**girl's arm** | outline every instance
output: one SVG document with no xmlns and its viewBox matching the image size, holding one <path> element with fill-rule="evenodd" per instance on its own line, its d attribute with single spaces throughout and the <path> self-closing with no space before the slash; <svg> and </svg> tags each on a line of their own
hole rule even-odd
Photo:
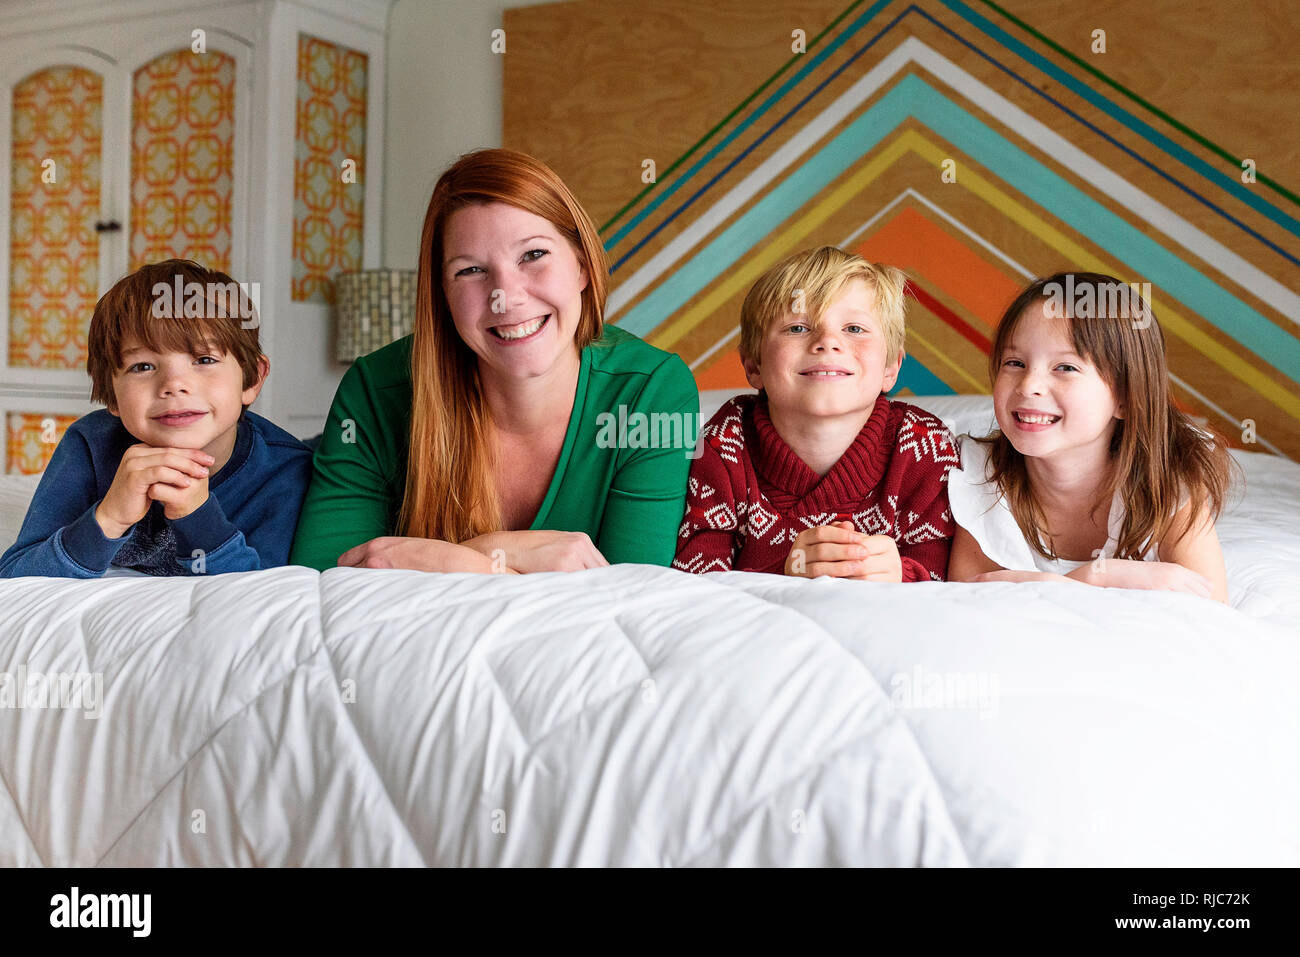
<svg viewBox="0 0 1300 957">
<path fill-rule="evenodd" d="M 977 541 L 960 524 L 956 526 L 949 557 L 947 579 L 952 582 L 971 582 L 983 574 L 1006 571 L 1002 567 L 993 562 L 984 554 Z"/>
<path fill-rule="evenodd" d="M 1159 545 L 1161 562 L 1140 564 L 1176 564 L 1204 577 L 1210 584 L 1212 598 L 1226 604 L 1228 599 L 1225 563 L 1215 527 L 1207 505 L 1194 515 L 1189 502 L 1177 514 L 1169 535 Z"/>
<path fill-rule="evenodd" d="M 1160 561 L 1109 559 L 1087 563 L 1069 574 L 1071 578 L 1102 587 L 1177 591 L 1227 602 L 1226 572 L 1214 524 L 1205 508 L 1194 521 L 1189 503 L 1177 515 L 1169 534 L 1159 545 Z"/>
<path fill-rule="evenodd" d="M 948 582 L 1010 582 L 1015 583 L 1053 581 L 1070 581 L 1074 579 L 1054 573 L 1035 571 L 1012 571 L 999 566 L 985 555 L 976 540 L 961 526 L 957 525 L 948 564 Z"/>
<path fill-rule="evenodd" d="M 1009 582 L 1014 583 L 1037 582 L 1074 582 L 1079 580 L 1055 573 L 1036 571 L 1021 571 L 1001 570 L 985 573 L 977 576 L 971 581 L 980 582 Z"/>
</svg>

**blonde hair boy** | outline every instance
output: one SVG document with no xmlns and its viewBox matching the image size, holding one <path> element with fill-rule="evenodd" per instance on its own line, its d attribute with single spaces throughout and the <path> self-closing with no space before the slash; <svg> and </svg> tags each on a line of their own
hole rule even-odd
<svg viewBox="0 0 1300 957">
<path fill-rule="evenodd" d="M 692 466 L 685 517 L 679 533 L 675 567 L 688 571 L 744 570 L 886 582 L 943 580 L 953 529 L 947 498 L 947 470 L 959 463 L 954 442 L 941 421 L 917 407 L 885 397 L 898 381 L 904 356 L 906 277 L 902 271 L 826 246 L 798 253 L 773 266 L 751 288 L 742 305 L 740 353 L 747 379 L 760 394 L 739 396 L 724 405 L 703 430 L 702 453 Z"/>
<path fill-rule="evenodd" d="M 740 350 L 742 357 L 759 358 L 763 338 L 774 322 L 789 314 L 804 314 L 819 318 L 848 283 L 859 280 L 873 288 L 888 349 L 887 363 L 891 363 L 903 352 L 905 338 L 906 274 L 896 267 L 874 264 L 832 246 L 824 246 L 787 257 L 761 276 L 751 288 L 742 304 Z"/>
</svg>

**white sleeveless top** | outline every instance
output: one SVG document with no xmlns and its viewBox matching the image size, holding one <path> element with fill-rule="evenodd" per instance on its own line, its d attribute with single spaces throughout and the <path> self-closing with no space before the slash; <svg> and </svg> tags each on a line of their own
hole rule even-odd
<svg viewBox="0 0 1300 957">
<path fill-rule="evenodd" d="M 965 434 L 958 439 L 963 467 L 948 472 L 950 507 L 954 520 L 976 540 L 987 558 L 1006 569 L 1020 571 L 1035 570 L 1065 575 L 1092 560 L 1047 559 L 1027 542 L 1008 504 L 995 483 L 987 479 L 991 446 L 974 440 Z M 1108 518 L 1108 538 L 1099 558 L 1114 558 L 1125 515 L 1123 500 L 1117 491 Z M 1158 548 L 1150 547 L 1141 558 L 1146 561 L 1158 561 Z"/>
</svg>

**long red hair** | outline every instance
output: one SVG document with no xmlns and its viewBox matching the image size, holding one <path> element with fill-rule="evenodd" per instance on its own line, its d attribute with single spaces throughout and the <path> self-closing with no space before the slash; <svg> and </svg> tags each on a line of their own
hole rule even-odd
<svg viewBox="0 0 1300 957">
<path fill-rule="evenodd" d="M 443 287 L 443 236 L 448 217 L 457 210 L 475 204 L 503 202 L 548 220 L 572 246 L 588 277 L 575 336 L 575 348 L 581 350 L 602 335 L 608 265 L 596 226 L 560 178 L 549 167 L 529 155 L 507 149 L 484 149 L 465 154 L 439 177 L 428 206 L 421 237 L 411 363 L 412 402 L 405 490 L 397 521 L 397 535 L 459 542 L 501 528 L 501 506 L 494 481 L 490 414 L 481 392 L 477 357 L 456 330 Z"/>
</svg>

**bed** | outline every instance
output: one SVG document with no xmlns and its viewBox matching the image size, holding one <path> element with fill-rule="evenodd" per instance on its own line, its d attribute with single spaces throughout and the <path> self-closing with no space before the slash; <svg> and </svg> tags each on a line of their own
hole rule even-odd
<svg viewBox="0 0 1300 957">
<path fill-rule="evenodd" d="M 642 565 L 533 576 L 432 575 L 396 570 L 286 568 L 188 580 L 0 581 L 0 667 L 12 675 L 88 675 L 80 698 L 45 681 L 51 707 L 0 708 L 0 865 L 665 865 L 1200 866 L 1300 865 L 1300 695 L 1300 466 L 1265 454 L 1237 453 L 1246 487 L 1220 524 L 1233 607 L 1181 595 L 1097 589 L 1071 584 L 915 584 L 892 586 L 731 573 L 697 576 Z M 990 422 L 988 397 L 917 399 L 961 432 Z M 12 541 L 35 480 L 0 479 L 0 549 Z"/>
</svg>

